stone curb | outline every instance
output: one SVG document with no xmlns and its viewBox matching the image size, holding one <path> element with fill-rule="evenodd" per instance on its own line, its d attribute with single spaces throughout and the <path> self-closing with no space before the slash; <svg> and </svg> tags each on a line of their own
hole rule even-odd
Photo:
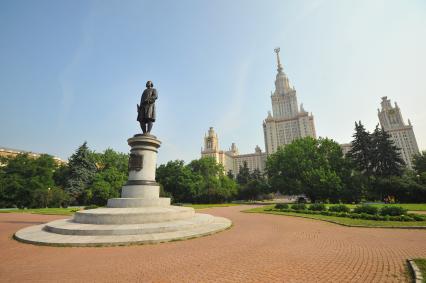
<svg viewBox="0 0 426 283">
<path fill-rule="evenodd" d="M 364 228 L 375 228 L 396 229 L 419 229 L 423 230 L 426 229 L 426 226 L 375 226 L 355 225 L 351 225 L 337 222 L 337 221 L 322 219 L 308 217 L 306 216 L 298 215 L 278 214 L 265 211 L 261 212 L 252 212 L 245 210 L 247 211 L 242 211 L 240 212 L 249 213 L 260 213 L 274 215 L 279 215 L 293 217 L 298 217 L 308 219 L 317 220 L 331 223 L 347 227 Z"/>
<path fill-rule="evenodd" d="M 414 276 L 413 281 L 413 282 L 418 283 L 422 283 L 423 281 L 423 277 L 420 271 L 420 270 L 417 265 L 413 259 L 407 259 L 407 261 Z"/>
</svg>

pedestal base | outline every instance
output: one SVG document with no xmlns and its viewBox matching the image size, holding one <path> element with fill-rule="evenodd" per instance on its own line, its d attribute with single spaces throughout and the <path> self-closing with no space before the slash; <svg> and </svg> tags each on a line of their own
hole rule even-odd
<svg viewBox="0 0 426 283">
<path fill-rule="evenodd" d="M 131 150 L 129 162 L 129 179 L 122 189 L 122 198 L 109 199 L 107 207 L 76 212 L 72 219 L 53 221 L 45 224 L 22 229 L 15 233 L 14 238 L 25 243 L 60 246 L 88 246 L 138 244 L 162 242 L 198 237 L 219 232 L 231 226 L 232 222 L 227 219 L 204 214 L 196 214 L 193 208 L 174 206 L 170 206 L 170 198 L 159 198 L 160 187 L 155 181 L 157 150 L 160 146 L 161 142 L 151 135 L 136 135 L 128 140 Z"/>
<path fill-rule="evenodd" d="M 91 227 L 83 224 L 76 224 L 69 220 L 62 220 L 50 222 L 46 225 L 38 225 L 25 228 L 15 233 L 14 238 L 21 242 L 39 245 L 58 246 L 116 246 L 136 244 L 149 244 L 188 239 L 209 235 L 225 230 L 231 226 L 231 221 L 225 218 L 219 217 L 215 217 L 207 215 L 213 218 L 206 223 L 202 223 L 205 214 L 197 214 L 191 220 L 141 225 L 92 225 Z"/>
</svg>

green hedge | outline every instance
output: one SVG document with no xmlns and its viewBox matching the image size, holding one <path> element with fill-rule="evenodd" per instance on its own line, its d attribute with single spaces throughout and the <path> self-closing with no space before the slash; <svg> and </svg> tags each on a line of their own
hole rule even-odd
<svg viewBox="0 0 426 283">
<path fill-rule="evenodd" d="M 420 215 L 414 214 L 395 216 L 384 215 L 363 213 L 350 213 L 344 212 L 322 211 L 306 210 L 284 209 L 279 209 L 280 211 L 285 212 L 290 212 L 302 214 L 312 214 L 329 216 L 342 217 L 348 217 L 354 219 L 376 220 L 379 221 L 400 221 L 404 222 L 411 221 L 426 221 L 426 217 Z"/>
<path fill-rule="evenodd" d="M 306 208 L 306 204 L 302 203 L 299 203 L 291 205 L 291 209 L 296 210 L 306 210 L 307 206 Z"/>
<path fill-rule="evenodd" d="M 336 212 L 344 212 L 349 213 L 351 211 L 349 207 L 345 205 L 341 204 L 337 205 L 331 206 L 329 208 L 329 211 Z"/>
<path fill-rule="evenodd" d="M 407 212 L 407 210 L 399 206 L 385 206 L 380 209 L 380 215 L 398 216 L 405 215 Z"/>
<path fill-rule="evenodd" d="M 311 204 L 308 209 L 314 211 L 326 211 L 327 209 L 325 205 L 321 203 L 313 203 L 315 204 Z"/>
<path fill-rule="evenodd" d="M 365 213 L 365 214 L 374 215 L 378 213 L 378 208 L 370 205 L 360 205 L 362 206 L 358 206 L 353 209 L 353 212 L 356 213 L 360 214 Z"/>
</svg>

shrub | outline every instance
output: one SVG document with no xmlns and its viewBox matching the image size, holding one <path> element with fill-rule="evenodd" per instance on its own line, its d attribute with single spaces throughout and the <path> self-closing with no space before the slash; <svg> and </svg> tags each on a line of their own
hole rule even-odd
<svg viewBox="0 0 426 283">
<path fill-rule="evenodd" d="M 346 212 L 337 212 L 337 216 L 340 217 L 349 217 L 349 214 Z"/>
<path fill-rule="evenodd" d="M 426 217 L 421 215 L 415 214 L 409 214 L 407 215 L 411 217 L 416 221 L 425 221 L 426 219 Z"/>
<path fill-rule="evenodd" d="M 299 204 L 295 204 L 291 205 L 291 209 L 296 210 L 306 210 L 306 204 L 302 203 L 297 203 Z"/>
<path fill-rule="evenodd" d="M 288 204 L 283 203 L 279 203 L 275 205 L 275 208 L 278 209 L 287 209 L 289 208 Z"/>
<path fill-rule="evenodd" d="M 373 215 L 378 213 L 378 208 L 373 206 L 367 205 L 362 205 L 354 208 L 353 212 L 356 213 L 360 214 L 363 213 Z"/>
<path fill-rule="evenodd" d="M 314 211 L 324 211 L 326 210 L 326 206 L 324 204 L 320 203 L 313 203 L 315 204 L 311 204 L 308 209 Z"/>
<path fill-rule="evenodd" d="M 398 216 L 402 215 L 407 213 L 407 210 L 399 206 L 385 206 L 380 209 L 380 213 L 381 215 Z"/>
<path fill-rule="evenodd" d="M 343 212 L 348 213 L 350 212 L 350 208 L 345 205 L 341 204 L 337 205 L 331 206 L 329 208 L 329 211 L 336 212 Z"/>
</svg>

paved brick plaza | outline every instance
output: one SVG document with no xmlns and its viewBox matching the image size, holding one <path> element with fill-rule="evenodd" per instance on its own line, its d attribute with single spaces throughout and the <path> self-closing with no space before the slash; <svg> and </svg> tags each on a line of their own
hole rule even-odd
<svg viewBox="0 0 426 283">
<path fill-rule="evenodd" d="M 93 248 L 63 248 L 36 246 L 19 243 L 11 239 L 12 234 L 22 227 L 61 218 L 61 216 L 54 216 L 23 214 L 0 214 L 0 249 L 1 253 L 0 282 L 20 282 L 24 281 L 41 282 L 171 282 L 369 282 L 399 282 L 408 280 L 405 259 L 412 257 L 426 257 L 426 230 L 349 228 L 325 222 L 300 218 L 260 214 L 250 214 L 238 212 L 248 207 L 239 206 L 204 210 L 209 213 L 230 218 L 235 223 L 231 229 L 214 235 L 191 240 L 152 245 L 121 247 Z"/>
</svg>

